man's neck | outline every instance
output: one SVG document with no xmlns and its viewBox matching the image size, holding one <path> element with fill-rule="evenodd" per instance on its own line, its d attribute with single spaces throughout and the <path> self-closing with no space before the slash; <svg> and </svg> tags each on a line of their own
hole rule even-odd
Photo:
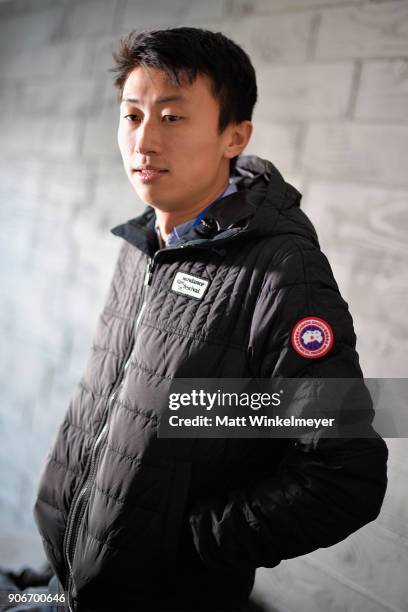
<svg viewBox="0 0 408 612">
<path fill-rule="evenodd" d="M 227 180 L 221 188 L 214 189 L 214 191 L 205 198 L 194 204 L 179 210 L 168 212 L 155 209 L 157 221 L 163 241 L 166 242 L 167 239 L 174 227 L 193 219 L 195 219 L 202 211 L 219 197 L 228 187 L 228 177 Z"/>
</svg>

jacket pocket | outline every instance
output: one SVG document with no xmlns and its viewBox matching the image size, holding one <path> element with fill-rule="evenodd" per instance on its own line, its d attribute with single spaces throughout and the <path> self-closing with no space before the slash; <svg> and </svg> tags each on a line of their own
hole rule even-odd
<svg viewBox="0 0 408 612">
<path fill-rule="evenodd" d="M 173 475 L 168 496 L 166 518 L 163 531 L 162 548 L 165 559 L 165 561 L 172 563 L 176 560 L 177 552 L 180 539 L 183 522 L 185 517 L 185 513 L 190 483 L 192 466 L 190 462 L 180 461 L 174 461 L 173 468 Z"/>
</svg>

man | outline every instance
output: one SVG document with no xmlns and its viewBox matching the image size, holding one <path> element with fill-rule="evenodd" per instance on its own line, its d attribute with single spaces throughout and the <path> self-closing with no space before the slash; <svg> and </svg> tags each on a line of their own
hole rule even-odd
<svg viewBox="0 0 408 612">
<path fill-rule="evenodd" d="M 115 56 L 120 109 L 118 141 L 126 173 L 138 196 L 148 205 L 143 214 L 111 230 L 124 239 L 84 376 L 76 388 L 41 479 L 35 514 L 49 560 L 68 599 L 69 610 L 242 610 L 247 605 L 257 567 L 274 567 L 284 560 L 336 543 L 378 516 L 386 488 L 387 447 L 374 431 L 371 438 L 305 440 L 301 438 L 259 439 L 166 439 L 156 434 L 171 382 L 179 378 L 361 377 L 352 322 L 311 223 L 299 208 L 301 194 L 286 182 L 271 163 L 254 156 L 240 157 L 252 134 L 252 113 L 257 97 L 255 72 L 245 51 L 220 33 L 182 27 L 127 35 Z"/>
</svg>

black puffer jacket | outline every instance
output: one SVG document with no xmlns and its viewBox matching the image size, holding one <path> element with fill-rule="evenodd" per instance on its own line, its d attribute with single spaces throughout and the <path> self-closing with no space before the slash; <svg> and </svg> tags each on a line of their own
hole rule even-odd
<svg viewBox="0 0 408 612">
<path fill-rule="evenodd" d="M 63 587 L 69 591 L 72 610 L 180 610 L 202 606 L 209 610 L 246 601 L 253 585 L 256 566 L 274 567 L 281 561 L 336 543 L 378 516 L 386 488 L 387 446 L 379 436 L 372 439 L 322 439 L 312 447 L 290 439 L 164 439 L 157 436 L 157 424 L 171 380 L 177 377 L 361 377 L 352 320 L 309 220 L 299 208 L 301 194 L 284 180 L 271 163 L 253 156 L 241 157 L 234 175 L 238 189 L 211 209 L 182 246 L 158 250 L 153 209 L 111 231 L 124 239 L 104 309 L 100 316 L 86 370 L 75 391 L 44 468 L 34 511 L 47 555 Z M 290 333 L 298 320 L 313 316 L 326 320 L 334 332 L 334 345 L 322 358 L 308 359 L 294 350 Z M 202 300 L 172 290 L 174 279 L 180 271 L 208 281 Z"/>
</svg>

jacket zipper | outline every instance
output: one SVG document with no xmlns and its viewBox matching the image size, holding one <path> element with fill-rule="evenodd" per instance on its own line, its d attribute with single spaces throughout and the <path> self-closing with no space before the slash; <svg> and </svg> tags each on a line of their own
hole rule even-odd
<svg viewBox="0 0 408 612">
<path fill-rule="evenodd" d="M 77 537 L 96 473 L 96 467 L 102 440 L 106 437 L 108 430 L 108 417 L 115 398 L 124 382 L 125 373 L 129 364 L 135 341 L 136 333 L 146 306 L 147 289 L 151 284 L 155 262 L 155 255 L 151 258 L 149 257 L 147 262 L 144 279 L 143 296 L 143 301 L 136 318 L 132 338 L 113 389 L 108 399 L 102 422 L 91 452 L 85 471 L 88 475 L 78 493 L 74 502 L 73 502 L 67 523 L 67 527 L 63 544 L 68 578 L 67 591 L 67 603 L 69 612 L 74 612 L 71 593 L 73 584 L 73 577 L 72 562 L 74 558 L 75 548 Z"/>
</svg>

